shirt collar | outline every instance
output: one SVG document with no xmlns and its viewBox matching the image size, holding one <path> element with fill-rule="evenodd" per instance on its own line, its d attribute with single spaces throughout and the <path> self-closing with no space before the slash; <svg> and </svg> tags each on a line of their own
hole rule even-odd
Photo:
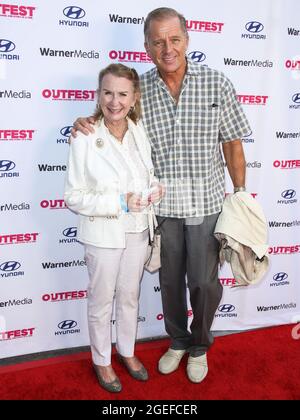
<svg viewBox="0 0 300 420">
<path fill-rule="evenodd" d="M 187 59 L 187 70 L 186 74 L 188 75 L 192 75 L 193 76 L 198 75 L 201 73 L 203 66 L 199 64 L 188 58 Z"/>
</svg>

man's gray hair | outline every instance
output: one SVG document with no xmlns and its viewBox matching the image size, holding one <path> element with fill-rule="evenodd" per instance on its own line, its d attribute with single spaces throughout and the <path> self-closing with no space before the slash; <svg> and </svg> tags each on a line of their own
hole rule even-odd
<svg viewBox="0 0 300 420">
<path fill-rule="evenodd" d="M 186 25 L 186 21 L 185 17 L 174 9 L 166 7 L 162 7 L 152 10 L 147 16 L 144 25 L 144 33 L 146 43 L 149 34 L 150 22 L 154 20 L 161 20 L 167 18 L 174 17 L 178 17 L 182 29 L 185 35 L 188 37 L 188 35 Z"/>
</svg>

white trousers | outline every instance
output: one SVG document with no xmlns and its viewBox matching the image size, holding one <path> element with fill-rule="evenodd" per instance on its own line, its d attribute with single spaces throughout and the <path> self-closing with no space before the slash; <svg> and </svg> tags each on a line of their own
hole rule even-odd
<svg viewBox="0 0 300 420">
<path fill-rule="evenodd" d="M 88 322 L 92 356 L 94 364 L 104 366 L 111 365 L 112 329 L 113 304 L 115 299 L 116 337 L 116 347 L 119 354 L 125 357 L 132 357 L 134 353 L 134 347 L 136 338 L 140 288 L 140 282 L 143 272 L 148 242 L 148 229 L 141 233 L 126 233 L 126 248 L 102 248 L 85 244 L 85 257 L 89 274 L 88 297 Z"/>
</svg>

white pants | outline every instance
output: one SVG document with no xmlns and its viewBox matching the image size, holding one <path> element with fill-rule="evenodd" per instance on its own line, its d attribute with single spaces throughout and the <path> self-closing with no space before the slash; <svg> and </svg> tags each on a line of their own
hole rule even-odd
<svg viewBox="0 0 300 420">
<path fill-rule="evenodd" d="M 141 233 L 126 233 L 126 245 L 125 249 L 115 248 L 102 248 L 85 244 L 85 257 L 89 274 L 88 297 L 88 322 L 93 364 L 104 366 L 111 365 L 111 346 L 112 340 L 111 336 L 113 305 L 115 299 L 116 335 L 116 345 L 118 353 L 125 357 L 132 357 L 134 353 L 134 348 L 137 330 L 137 323 L 140 288 L 140 282 L 143 272 L 148 242 L 148 229 Z"/>
</svg>

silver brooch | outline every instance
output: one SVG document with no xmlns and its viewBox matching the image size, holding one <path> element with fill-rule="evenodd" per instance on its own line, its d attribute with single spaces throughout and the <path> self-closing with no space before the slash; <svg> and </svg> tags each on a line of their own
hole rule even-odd
<svg viewBox="0 0 300 420">
<path fill-rule="evenodd" d="M 96 145 L 98 148 L 102 148 L 104 145 L 104 140 L 99 138 L 97 139 L 96 140 Z"/>
</svg>

